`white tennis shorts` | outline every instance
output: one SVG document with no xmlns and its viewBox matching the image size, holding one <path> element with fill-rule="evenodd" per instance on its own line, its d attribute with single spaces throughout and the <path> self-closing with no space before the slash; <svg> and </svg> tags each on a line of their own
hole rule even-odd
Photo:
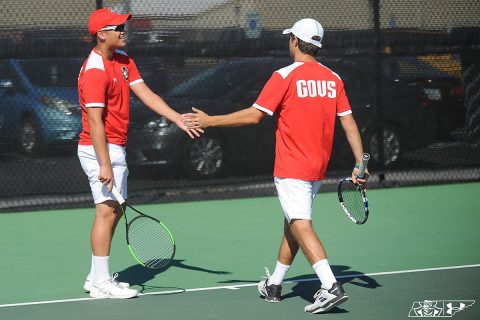
<svg viewBox="0 0 480 320">
<path fill-rule="evenodd" d="M 100 167 L 93 145 L 78 145 L 77 153 L 82 167 L 89 180 L 91 190 L 95 205 L 110 200 L 115 200 L 112 194 L 108 192 L 108 185 L 103 185 L 98 178 Z M 129 173 L 126 162 L 126 152 L 124 147 L 113 144 L 107 144 L 107 148 L 111 161 L 114 178 L 114 184 L 125 199 L 127 199 L 127 178 Z"/>
<path fill-rule="evenodd" d="M 309 181 L 296 179 L 275 177 L 274 180 L 276 188 L 283 212 L 289 224 L 291 220 L 300 219 L 304 219 L 311 220 L 312 212 L 312 206 L 313 200 L 321 185 L 322 181 Z"/>
</svg>

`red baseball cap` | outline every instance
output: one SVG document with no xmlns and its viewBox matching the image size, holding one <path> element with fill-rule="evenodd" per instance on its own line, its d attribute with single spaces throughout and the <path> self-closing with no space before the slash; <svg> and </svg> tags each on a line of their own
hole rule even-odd
<svg viewBox="0 0 480 320">
<path fill-rule="evenodd" d="M 95 35 L 99 30 L 106 26 L 115 25 L 115 26 L 124 24 L 128 20 L 132 18 L 132 16 L 130 13 L 124 14 L 119 14 L 112 11 L 106 8 L 102 8 L 94 11 L 90 16 L 88 26 L 88 30 L 91 35 Z"/>
</svg>

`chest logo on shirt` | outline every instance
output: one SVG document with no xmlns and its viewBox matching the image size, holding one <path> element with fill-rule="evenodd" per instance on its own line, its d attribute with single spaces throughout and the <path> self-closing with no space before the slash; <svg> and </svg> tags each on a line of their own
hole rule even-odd
<svg viewBox="0 0 480 320">
<path fill-rule="evenodd" d="M 122 75 L 125 80 L 128 80 L 129 74 L 128 76 L 128 71 L 126 66 L 124 66 L 120 69 L 122 70 Z"/>
<path fill-rule="evenodd" d="M 316 97 L 318 96 L 323 97 L 328 96 L 328 98 L 335 98 L 337 95 L 336 88 L 336 84 L 334 81 L 316 80 L 300 80 L 296 81 L 297 91 L 297 95 L 299 98 L 312 97 Z"/>
</svg>

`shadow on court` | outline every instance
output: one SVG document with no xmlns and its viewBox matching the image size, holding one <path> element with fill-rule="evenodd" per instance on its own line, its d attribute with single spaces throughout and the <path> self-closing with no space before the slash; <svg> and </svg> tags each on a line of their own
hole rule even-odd
<svg viewBox="0 0 480 320">
<path fill-rule="evenodd" d="M 285 279 L 285 281 L 296 282 L 287 294 L 284 290 L 282 298 L 283 300 L 292 298 L 299 297 L 313 304 L 314 299 L 313 297 L 320 287 L 320 282 L 314 279 L 318 279 L 316 273 Z M 350 270 L 351 266 L 341 265 L 332 265 L 331 268 L 337 279 L 343 284 L 347 283 L 369 289 L 376 289 L 382 286 L 374 279 L 357 270 Z M 258 282 L 258 279 L 253 281 L 239 280 L 234 280 L 222 281 L 219 283 L 227 283 L 231 284 L 236 283 L 247 283 Z M 335 308 L 329 313 L 346 313 L 349 311 L 339 308 Z"/>
<path fill-rule="evenodd" d="M 331 268 L 337 279 L 339 281 L 343 284 L 347 283 L 369 289 L 375 289 L 381 286 L 376 280 L 356 270 L 350 270 L 351 267 L 343 265 L 333 265 Z M 310 302 L 314 301 L 313 297 L 320 287 L 320 281 L 309 281 L 306 279 L 314 279 L 318 276 L 314 273 L 312 274 L 287 279 L 287 281 L 291 281 L 296 282 L 289 293 L 282 296 L 282 299 L 287 299 L 295 297 L 300 297 L 305 300 Z"/>
<path fill-rule="evenodd" d="M 183 260 L 174 259 L 166 268 L 158 269 L 149 269 L 137 264 L 129 267 L 124 270 L 118 272 L 118 280 L 130 283 L 132 285 L 137 285 L 143 288 L 139 291 L 143 293 L 146 291 L 156 289 L 160 289 L 185 290 L 181 288 L 177 288 L 156 286 L 144 285 L 147 281 L 154 279 L 156 275 L 161 273 L 171 268 L 179 268 L 206 273 L 222 275 L 231 274 L 231 272 L 227 271 L 212 270 L 186 264 Z"/>
</svg>

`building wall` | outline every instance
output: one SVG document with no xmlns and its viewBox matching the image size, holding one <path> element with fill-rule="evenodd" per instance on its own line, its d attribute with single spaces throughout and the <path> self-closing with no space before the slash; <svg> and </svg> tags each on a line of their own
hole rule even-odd
<svg viewBox="0 0 480 320">
<path fill-rule="evenodd" d="M 462 0 L 399 0 L 381 0 L 381 6 L 380 10 L 382 27 L 386 28 L 394 26 L 400 28 L 414 28 L 432 30 L 447 30 L 454 26 L 458 27 L 467 26 L 480 26 L 480 1 Z"/>
<path fill-rule="evenodd" d="M 182 7 L 180 0 L 163 1 L 161 5 L 152 0 L 104 0 L 104 6 L 120 11 L 132 10 L 137 12 L 132 12 L 137 19 L 147 15 L 153 18 L 158 26 L 164 25 L 173 28 L 210 28 L 241 27 L 245 26 L 248 15 L 255 13 L 259 14 L 262 27 L 268 29 L 282 29 L 305 17 L 317 18 L 327 30 L 346 29 L 358 30 L 372 28 L 373 20 L 371 5 L 372 0 L 341 0 L 337 1 L 323 0 L 310 1 L 300 0 L 295 1 L 277 0 L 214 0 L 208 5 L 199 6 L 196 0 L 191 0 L 191 7 L 188 7 L 188 1 L 184 0 L 189 11 L 181 12 L 176 16 L 168 6 Z M 480 26 L 480 0 L 380 0 L 381 22 L 382 27 L 414 28 L 434 30 L 447 30 L 454 26 Z M 21 28 L 86 27 L 89 15 L 96 7 L 96 0 L 1 0 L 0 29 Z"/>
<path fill-rule="evenodd" d="M 263 0 L 259 2 L 259 11 L 262 18 L 262 22 L 266 29 L 283 29 L 292 25 L 296 21 L 307 17 L 317 19 L 325 28 L 332 29 L 364 29 L 371 28 L 373 24 L 373 20 L 371 12 L 370 0 L 317 1 L 287 1 Z"/>
<path fill-rule="evenodd" d="M 1 0 L 0 5 L 0 29 L 37 28 L 54 28 L 59 27 L 63 28 L 68 27 L 83 27 L 86 29 L 89 15 L 96 8 L 96 4 L 95 0 L 76 0 L 72 1 L 60 0 Z"/>
<path fill-rule="evenodd" d="M 292 25 L 296 21 L 302 18 L 309 17 L 317 19 L 327 30 L 335 30 L 348 29 L 355 30 L 370 29 L 373 25 L 372 0 L 343 0 L 334 2 L 325 0 L 309 1 L 302 0 L 296 1 L 262 0 L 258 1 L 250 0 L 229 0 L 197 16 L 194 20 L 195 27 L 204 28 L 245 27 L 248 14 L 255 13 L 260 14 L 262 27 L 268 29 L 282 29 Z M 381 28 L 399 28 L 433 30 L 447 30 L 455 26 L 480 26 L 480 1 L 462 0 L 380 0 Z"/>
</svg>

